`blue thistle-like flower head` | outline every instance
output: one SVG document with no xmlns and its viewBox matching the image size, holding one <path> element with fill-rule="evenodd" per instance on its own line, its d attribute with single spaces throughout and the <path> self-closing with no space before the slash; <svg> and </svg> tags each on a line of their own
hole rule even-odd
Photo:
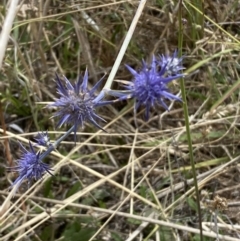
<svg viewBox="0 0 240 241">
<path fill-rule="evenodd" d="M 35 138 L 33 139 L 38 143 L 36 144 L 42 146 L 46 147 L 49 147 L 51 145 L 49 135 L 48 137 L 48 133 L 47 131 L 45 132 L 39 132 Z"/>
<path fill-rule="evenodd" d="M 19 143 L 21 148 L 23 152 L 22 157 L 18 160 L 17 161 L 17 166 L 9 168 L 10 171 L 18 172 L 19 174 L 18 178 L 16 179 L 12 185 L 20 185 L 24 179 L 27 179 L 29 183 L 34 179 L 36 180 L 40 179 L 43 175 L 43 174 L 47 172 L 51 175 L 51 169 L 48 164 L 44 163 L 40 160 L 40 153 L 36 153 L 30 141 L 29 144 L 30 150 L 25 149 L 23 145 Z"/>
<path fill-rule="evenodd" d="M 186 69 L 182 66 L 182 62 L 183 58 L 178 58 L 178 54 L 176 49 L 173 55 L 174 56 L 169 56 L 159 55 L 160 59 L 161 60 L 157 61 L 157 64 L 162 67 L 160 68 L 165 68 L 165 72 L 166 74 L 171 76 L 172 75 L 176 75 L 180 73 L 182 71 L 180 70 Z"/>
<path fill-rule="evenodd" d="M 94 93 L 101 83 L 102 79 L 101 78 L 90 91 L 87 86 L 88 84 L 88 72 L 86 69 L 84 77 L 80 76 L 77 82 L 72 85 L 69 80 L 64 76 L 65 85 L 62 82 L 57 75 L 57 88 L 60 98 L 55 100 L 53 104 L 49 105 L 49 107 L 53 106 L 58 108 L 58 111 L 54 115 L 54 117 L 59 117 L 59 121 L 56 127 L 60 127 L 64 124 L 74 125 L 74 130 L 75 136 L 77 130 L 79 126 L 83 128 L 85 122 L 89 122 L 99 128 L 103 130 L 96 120 L 100 120 L 105 121 L 95 113 L 95 108 L 98 106 L 104 105 L 104 102 L 101 101 L 102 97 L 100 96 L 95 96 Z"/>
<path fill-rule="evenodd" d="M 143 60 L 143 66 L 140 72 L 135 71 L 134 69 L 127 65 L 126 66 L 133 76 L 134 77 L 133 82 L 127 85 L 128 90 L 131 92 L 127 95 L 120 96 L 121 99 L 134 98 L 136 101 L 135 108 L 136 111 L 141 104 L 146 106 L 146 118 L 148 121 L 150 107 L 154 107 L 156 103 L 163 106 L 167 111 L 169 107 L 165 104 L 164 99 L 175 100 L 182 101 L 179 97 L 171 93 L 166 85 L 173 80 L 179 78 L 183 76 L 182 74 L 176 74 L 173 76 L 169 76 L 165 73 L 167 72 L 166 65 L 159 69 L 155 57 L 153 56 L 151 64 L 149 65 Z"/>
</svg>

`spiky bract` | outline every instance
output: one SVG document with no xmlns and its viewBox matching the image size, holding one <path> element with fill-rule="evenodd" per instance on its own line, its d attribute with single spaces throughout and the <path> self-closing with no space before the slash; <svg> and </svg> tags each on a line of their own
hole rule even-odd
<svg viewBox="0 0 240 241">
<path fill-rule="evenodd" d="M 103 130 L 96 120 L 100 120 L 105 121 L 95 113 L 95 108 L 104 104 L 101 100 L 101 98 L 96 98 L 94 93 L 99 86 L 102 79 L 97 82 L 91 90 L 88 89 L 88 72 L 86 69 L 84 77 L 80 76 L 77 82 L 73 84 L 64 76 L 64 85 L 58 76 L 56 80 L 58 93 L 60 96 L 60 98 L 56 99 L 54 103 L 48 106 L 54 106 L 58 108 L 57 112 L 54 115 L 54 117 L 59 117 L 59 121 L 56 127 L 61 127 L 63 124 L 74 125 L 74 131 L 75 135 L 79 125 L 82 129 L 85 122 L 89 122 L 99 128 Z"/>
<path fill-rule="evenodd" d="M 163 68 L 165 68 L 165 73 L 170 76 L 179 74 L 183 69 L 186 69 L 182 66 L 182 62 L 183 58 L 178 58 L 178 54 L 176 50 L 175 51 L 173 55 L 174 56 L 165 55 L 167 56 L 162 55 L 158 56 L 160 57 L 160 60 L 157 60 L 157 64 Z"/>
<path fill-rule="evenodd" d="M 148 121 L 150 107 L 154 107 L 156 104 L 160 104 L 168 111 L 168 107 L 164 101 L 164 99 L 175 100 L 182 101 L 179 97 L 171 93 L 167 87 L 168 83 L 175 79 L 179 78 L 183 76 L 182 74 L 176 74 L 172 76 L 168 75 L 166 70 L 167 65 L 159 67 L 156 60 L 154 56 L 153 56 L 150 66 L 144 61 L 142 61 L 142 69 L 138 72 L 134 70 L 134 69 L 127 65 L 126 66 L 133 76 L 133 82 L 131 82 L 127 85 L 127 89 L 131 91 L 128 95 L 124 95 L 119 98 L 123 99 L 130 98 L 135 98 L 136 103 L 135 106 L 136 111 L 140 105 L 146 105 L 146 113 L 145 111 L 146 118 Z"/>
<path fill-rule="evenodd" d="M 32 142 L 29 142 L 29 146 L 30 150 L 28 151 L 20 142 L 20 146 L 23 152 L 22 156 L 21 157 L 17 162 L 17 166 L 9 168 L 10 171 L 18 172 L 19 175 L 12 185 L 18 185 L 18 186 L 26 179 L 27 179 L 29 183 L 34 179 L 36 180 L 40 179 L 43 175 L 43 174 L 47 172 L 52 175 L 50 171 L 51 171 L 51 169 L 48 164 L 42 162 L 39 157 L 40 157 L 40 153 L 35 152 L 35 151 L 31 143 Z"/>
<path fill-rule="evenodd" d="M 47 130 L 46 132 L 39 132 L 35 138 L 33 139 L 38 143 L 36 144 L 42 146 L 47 147 L 51 145 L 50 141 Z"/>
</svg>

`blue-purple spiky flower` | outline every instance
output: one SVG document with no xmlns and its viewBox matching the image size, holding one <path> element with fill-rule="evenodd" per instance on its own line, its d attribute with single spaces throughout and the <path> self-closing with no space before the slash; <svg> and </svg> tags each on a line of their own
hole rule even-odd
<svg viewBox="0 0 240 241">
<path fill-rule="evenodd" d="M 97 82 L 91 90 L 88 89 L 88 72 L 86 69 L 84 77 L 80 76 L 77 82 L 72 85 L 69 80 L 64 76 L 64 85 L 57 75 L 57 88 L 60 98 L 55 100 L 53 104 L 49 105 L 49 108 L 53 106 L 58 108 L 57 112 L 54 115 L 54 117 L 59 117 L 59 121 L 56 127 L 60 127 L 64 124 L 74 125 L 74 131 L 75 135 L 79 125 L 82 129 L 85 122 L 89 122 L 99 128 L 103 130 L 96 120 L 100 120 L 105 121 L 95 113 L 95 108 L 103 105 L 108 102 L 103 102 L 101 96 L 95 96 L 94 93 L 101 83 L 102 79 Z"/>
<path fill-rule="evenodd" d="M 129 82 L 126 86 L 128 91 L 122 93 L 115 91 L 110 91 L 110 94 L 117 96 L 121 99 L 135 98 L 135 112 L 139 107 L 141 105 L 146 105 L 146 110 L 145 115 L 147 120 L 149 119 L 149 115 L 150 107 L 155 107 L 156 104 L 160 104 L 168 111 L 168 107 L 164 101 L 164 99 L 175 100 L 181 101 L 181 98 L 171 93 L 167 87 L 168 83 L 175 79 L 177 79 L 183 76 L 183 74 L 176 73 L 172 76 L 168 74 L 169 69 L 167 64 L 160 67 L 155 57 L 153 56 L 150 66 L 144 60 L 142 68 L 139 73 L 127 65 L 126 66 L 133 76 L 133 82 Z"/>
<path fill-rule="evenodd" d="M 165 68 L 165 72 L 166 74 L 172 76 L 170 75 L 175 75 L 181 73 L 182 70 L 185 69 L 182 65 L 182 62 L 183 58 L 178 58 L 178 54 L 176 49 L 173 55 L 174 56 L 165 55 L 167 56 L 162 55 L 158 56 L 160 57 L 160 60 L 157 60 L 157 63 L 161 68 Z"/>
<path fill-rule="evenodd" d="M 36 153 L 30 141 L 29 144 L 30 149 L 29 151 L 20 143 L 19 143 L 23 153 L 21 157 L 17 162 L 17 166 L 9 168 L 9 171 L 18 172 L 19 175 L 12 185 L 18 185 L 18 186 L 26 179 L 27 179 L 29 184 L 33 179 L 37 180 L 40 179 L 43 175 L 43 174 L 47 172 L 51 175 L 51 169 L 48 164 L 42 162 L 40 158 L 40 153 Z"/>
<path fill-rule="evenodd" d="M 48 134 L 47 130 L 46 132 L 39 132 L 35 138 L 34 138 L 37 143 L 37 145 L 43 146 L 45 147 L 49 147 L 51 144 Z"/>
</svg>

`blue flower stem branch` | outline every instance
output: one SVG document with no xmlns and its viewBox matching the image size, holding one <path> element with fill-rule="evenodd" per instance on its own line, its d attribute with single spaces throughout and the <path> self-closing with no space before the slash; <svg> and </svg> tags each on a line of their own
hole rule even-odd
<svg viewBox="0 0 240 241">
<path fill-rule="evenodd" d="M 119 67 L 124 56 L 127 48 L 130 42 L 134 32 L 139 19 L 141 15 L 147 0 L 141 0 L 139 4 L 138 8 L 130 26 L 120 50 L 107 80 L 99 96 L 104 96 L 106 90 L 110 90 L 111 88 L 112 83 Z"/>
<path fill-rule="evenodd" d="M 184 78 L 180 78 L 180 86 L 182 95 L 183 105 L 184 115 L 186 130 L 187 138 L 188 142 L 189 156 L 192 169 L 192 172 L 195 190 L 197 202 L 197 208 L 199 219 L 200 240 L 203 241 L 203 240 L 202 219 L 200 201 L 200 197 L 199 193 L 197 177 L 194 159 L 193 153 L 193 149 L 191 135 L 190 125 L 188 109 L 186 95 Z M 183 36 L 182 12 L 183 1 L 181 0 L 180 1 L 178 12 L 179 29 L 178 38 L 178 51 L 179 57 L 182 56 Z"/>
<path fill-rule="evenodd" d="M 74 131 L 74 126 L 73 126 L 57 140 L 52 144 L 51 144 L 47 150 L 40 155 L 39 160 L 40 161 L 42 160 L 53 151 L 57 148 L 60 143 Z M 15 195 L 17 190 L 21 184 L 23 182 L 21 181 L 20 181 L 15 184 L 17 185 L 13 185 L 13 187 L 11 191 L 3 203 L 0 207 L 0 217 L 2 217 L 8 209 L 10 205 L 11 201 L 10 203 L 11 198 Z"/>
<path fill-rule="evenodd" d="M 43 159 L 48 155 L 54 150 L 56 149 L 59 144 L 73 132 L 75 127 L 73 126 L 65 133 L 57 140 L 52 144 L 51 145 L 46 151 L 41 154 L 40 159 L 41 160 Z"/>
</svg>

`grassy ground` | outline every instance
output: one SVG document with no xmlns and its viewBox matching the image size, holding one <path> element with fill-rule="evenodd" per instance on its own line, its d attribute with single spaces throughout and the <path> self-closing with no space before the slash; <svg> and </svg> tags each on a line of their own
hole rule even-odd
<svg viewBox="0 0 240 241">
<path fill-rule="evenodd" d="M 131 76 L 123 64 L 128 64 L 139 69 L 143 58 L 149 60 L 153 54 L 172 54 L 178 47 L 182 52 L 187 75 L 183 82 L 176 80 L 169 87 L 174 93 L 178 93 L 182 84 L 186 93 L 187 117 L 182 103 L 174 102 L 169 113 L 162 108 L 152 109 L 149 121 L 144 122 L 144 107 L 137 112 L 136 121 L 133 113 L 133 101 L 123 101 L 100 109 L 99 113 L 107 122 L 101 124 L 107 133 L 98 130 L 90 124 L 78 132 L 76 146 L 72 135 L 44 160 L 50 164 L 55 173 L 54 177 L 47 175 L 29 187 L 24 183 L 2 212 L 0 222 L 0 241 L 13 240 L 69 240 L 112 240 L 116 241 L 131 240 L 240 240 L 239 212 L 240 180 L 240 168 L 238 163 L 240 154 L 239 105 L 239 20 L 239 4 L 237 0 L 221 1 L 206 0 L 184 1 L 149 0 L 145 5 L 121 64 L 115 76 L 112 89 L 122 89 L 118 80 L 131 80 Z M 29 4 L 26 0 L 21 4 L 15 17 L 0 74 L 0 134 L 0 151 L 1 203 L 8 199 L 11 183 L 18 177 L 13 173 L 6 172 L 5 166 L 14 166 L 14 161 L 20 157 L 18 141 L 27 145 L 39 131 L 48 130 L 52 142 L 66 131 L 67 127 L 56 129 L 56 120 L 51 118 L 53 111 L 43 107 L 57 97 L 55 78 L 55 72 L 73 80 L 88 67 L 91 86 L 105 74 L 107 79 L 137 10 L 139 1 L 92 0 L 88 1 L 40 1 Z M 5 5 L 0 5 L 0 15 L 3 22 L 6 15 Z M 194 183 L 194 176 L 198 184 L 199 201 Z M 203 237 L 199 235 L 199 221 L 202 227 Z M 184 125 L 188 119 L 190 135 Z M 195 165 L 195 175 L 192 168 L 191 160 Z M 201 218 L 199 214 L 198 205 L 201 209 Z"/>
</svg>

